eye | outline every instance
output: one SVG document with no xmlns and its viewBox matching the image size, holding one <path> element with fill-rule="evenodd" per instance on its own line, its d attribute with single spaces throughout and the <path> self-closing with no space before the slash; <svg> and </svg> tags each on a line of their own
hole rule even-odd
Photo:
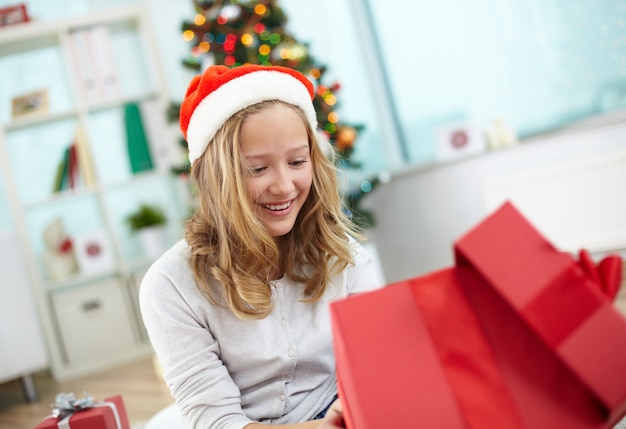
<svg viewBox="0 0 626 429">
<path fill-rule="evenodd" d="M 299 160 L 298 160 L 290 162 L 290 166 L 291 165 L 295 167 L 296 167 L 300 166 L 304 164 L 309 161 L 306 159 L 301 159 Z"/>
<path fill-rule="evenodd" d="M 264 171 L 265 171 L 267 167 L 263 166 L 259 166 L 261 167 L 250 167 L 249 171 L 250 171 L 251 174 L 256 175 L 260 174 Z"/>
</svg>

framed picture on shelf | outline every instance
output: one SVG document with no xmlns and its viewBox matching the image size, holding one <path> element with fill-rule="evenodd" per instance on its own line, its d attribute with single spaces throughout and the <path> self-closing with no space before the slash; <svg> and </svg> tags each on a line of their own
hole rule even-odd
<svg viewBox="0 0 626 429">
<path fill-rule="evenodd" d="M 48 91 L 44 89 L 17 96 L 12 99 L 12 117 L 15 118 L 37 114 L 46 113 L 48 110 Z"/>
<path fill-rule="evenodd" d="M 441 127 L 435 130 L 436 149 L 436 157 L 438 161 L 448 161 L 479 153 L 486 151 L 486 143 L 480 125 L 474 121 L 468 120 L 449 124 Z"/>
<path fill-rule="evenodd" d="M 4 7 L 0 8 L 0 27 L 26 22 L 30 20 L 27 12 L 26 5 L 22 3 L 23 4 L 18 4 Z"/>
<path fill-rule="evenodd" d="M 115 261 L 107 239 L 103 231 L 96 231 L 91 233 L 76 235 L 74 238 L 74 247 L 80 273 L 84 275 L 94 274 L 104 272 L 115 268 Z"/>
</svg>

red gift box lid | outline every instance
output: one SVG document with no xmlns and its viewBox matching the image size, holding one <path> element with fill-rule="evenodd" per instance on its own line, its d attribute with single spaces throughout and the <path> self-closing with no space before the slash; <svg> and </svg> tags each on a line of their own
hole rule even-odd
<svg viewBox="0 0 626 429">
<path fill-rule="evenodd" d="M 611 301 L 602 291 L 602 286 L 595 283 L 599 277 L 589 275 L 571 255 L 559 251 L 538 232 L 511 203 L 507 202 L 454 244 L 456 265 L 473 271 L 477 276 L 468 276 L 464 281 L 466 287 L 489 287 L 496 291 L 525 321 L 590 390 L 607 409 L 621 415 L 626 408 L 626 320 L 613 306 Z"/>
</svg>

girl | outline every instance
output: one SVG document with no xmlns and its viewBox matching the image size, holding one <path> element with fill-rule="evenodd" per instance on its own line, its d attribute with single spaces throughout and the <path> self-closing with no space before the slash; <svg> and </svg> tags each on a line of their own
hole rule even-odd
<svg viewBox="0 0 626 429">
<path fill-rule="evenodd" d="M 353 237 L 359 236 L 343 212 L 332 148 L 318 132 L 313 102 L 313 85 L 305 76 L 289 68 L 249 65 L 232 68 L 213 66 L 192 80 L 181 107 L 181 129 L 188 142 L 192 177 L 198 193 L 198 208 L 186 226 L 185 237 L 152 265 L 142 281 L 140 296 L 142 315 L 151 341 L 164 370 L 165 379 L 189 428 L 253 429 L 273 424 L 285 428 L 344 428 L 338 402 L 329 308 L 330 301 L 376 288 L 373 263 Z"/>
</svg>

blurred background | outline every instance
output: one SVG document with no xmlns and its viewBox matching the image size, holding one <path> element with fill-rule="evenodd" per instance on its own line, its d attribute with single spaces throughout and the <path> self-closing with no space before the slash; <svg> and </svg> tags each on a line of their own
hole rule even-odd
<svg viewBox="0 0 626 429">
<path fill-rule="evenodd" d="M 608 252 L 626 252 L 626 0 L 473 0 L 427 0 L 209 1 L 175 0 L 67 0 L 63 2 L 0 0 L 0 251 L 5 256 L 0 287 L 0 324 L 21 327 L 3 331 L 0 342 L 14 345 L 24 336 L 33 339 L 22 351 L 0 352 L 0 381 L 50 366 L 56 379 L 71 379 L 151 352 L 140 321 L 136 292 L 143 272 L 161 251 L 181 237 L 183 223 L 193 206 L 193 191 L 188 184 L 185 146 L 178 131 L 176 109 L 192 76 L 211 63 L 279 62 L 303 70 L 315 82 L 320 125 L 343 156 L 347 210 L 364 225 L 384 282 L 391 283 L 453 264 L 453 241 L 508 199 L 560 250 L 574 253 L 584 246 L 598 259 Z M 144 229 L 161 231 L 145 238 Z"/>
</svg>

